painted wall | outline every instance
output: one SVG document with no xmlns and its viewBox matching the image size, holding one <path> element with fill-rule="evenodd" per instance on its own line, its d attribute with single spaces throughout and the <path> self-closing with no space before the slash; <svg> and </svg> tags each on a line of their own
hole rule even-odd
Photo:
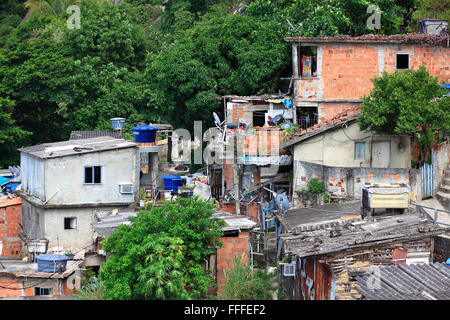
<svg viewBox="0 0 450 320">
<path fill-rule="evenodd" d="M 93 242 L 94 231 L 91 223 L 97 222 L 97 217 L 118 207 L 103 207 L 44 209 L 35 207 L 25 200 L 22 200 L 22 204 L 24 233 L 31 239 L 49 239 L 48 247 L 50 248 L 58 246 L 62 246 L 66 249 L 72 248 L 74 249 L 86 246 Z M 76 218 L 76 224 L 75 229 L 64 229 L 64 218 L 72 218 Z"/>
<path fill-rule="evenodd" d="M 21 153 L 21 178 L 22 190 L 27 193 L 35 196 L 39 198 L 43 201 L 45 201 L 44 176 L 45 171 L 44 170 L 45 165 L 43 160 L 39 158 L 25 153 Z"/>
<path fill-rule="evenodd" d="M 139 178 L 137 170 L 138 148 L 126 148 L 101 152 L 87 153 L 87 154 L 48 159 L 45 164 L 45 193 L 48 200 L 48 204 L 74 204 L 97 203 L 129 203 L 134 202 L 134 196 L 138 189 Z M 101 178 L 102 180 L 101 184 L 84 184 L 84 167 L 88 166 L 102 166 Z M 119 184 L 129 183 L 133 184 L 134 190 L 134 194 L 121 194 L 119 191 Z"/>
<path fill-rule="evenodd" d="M 411 164 L 411 139 L 407 136 L 391 136 L 377 135 L 370 133 L 360 131 L 358 123 L 354 123 L 345 128 L 331 130 L 302 142 L 295 145 L 294 150 L 294 161 L 303 161 L 330 166 L 357 167 L 369 167 L 373 166 L 373 159 L 371 164 L 371 152 L 374 144 L 378 141 L 390 141 L 390 154 L 382 154 L 383 158 L 388 157 L 389 165 L 390 168 L 410 168 Z M 355 142 L 365 142 L 365 159 L 355 159 Z M 399 143 L 403 143 L 404 149 L 398 150 Z"/>
</svg>

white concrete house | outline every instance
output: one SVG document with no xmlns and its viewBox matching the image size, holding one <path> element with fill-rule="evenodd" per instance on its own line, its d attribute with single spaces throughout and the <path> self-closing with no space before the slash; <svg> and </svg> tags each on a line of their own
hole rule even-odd
<svg viewBox="0 0 450 320">
<path fill-rule="evenodd" d="M 92 243 L 94 234 L 92 223 L 97 222 L 99 218 L 112 209 L 126 207 L 135 202 L 139 186 L 139 150 L 136 143 L 105 136 L 95 138 L 75 140 L 44 144 L 18 149 L 21 153 L 22 186 L 17 193 L 23 198 L 22 206 L 22 220 L 26 236 L 33 239 L 40 239 L 45 238 L 49 240 L 49 247 L 59 246 L 65 248 L 82 248 Z"/>
</svg>

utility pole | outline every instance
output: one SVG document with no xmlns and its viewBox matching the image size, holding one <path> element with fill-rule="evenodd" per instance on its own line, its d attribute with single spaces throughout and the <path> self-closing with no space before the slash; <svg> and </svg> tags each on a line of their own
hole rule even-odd
<svg viewBox="0 0 450 320">
<path fill-rule="evenodd" d="M 240 200 L 239 189 L 239 165 L 238 161 L 239 161 L 238 157 L 239 151 L 238 153 L 239 142 L 238 144 L 239 137 L 238 139 L 239 125 L 239 104 L 237 104 L 237 128 L 235 132 L 235 148 L 234 157 L 235 159 L 233 169 L 233 179 L 234 183 L 235 193 L 236 214 L 240 216 L 240 203 L 239 198 Z"/>
</svg>

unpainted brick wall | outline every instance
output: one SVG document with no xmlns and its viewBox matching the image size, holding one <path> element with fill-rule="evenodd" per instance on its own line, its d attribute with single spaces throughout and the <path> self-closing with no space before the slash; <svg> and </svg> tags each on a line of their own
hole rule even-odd
<svg viewBox="0 0 450 320">
<path fill-rule="evenodd" d="M 236 257 L 243 258 L 245 263 L 247 263 L 248 254 L 249 236 L 249 232 L 240 232 L 238 237 L 223 237 L 219 240 L 223 243 L 223 248 L 217 249 L 217 291 L 219 295 L 223 291 L 225 287 L 226 279 L 225 273 L 228 268 L 234 269 Z"/>
<path fill-rule="evenodd" d="M 321 47 L 322 56 L 318 58 L 322 68 L 320 78 L 301 79 L 298 83 L 298 98 L 303 99 L 358 99 L 369 94 L 373 87 L 372 79 L 379 76 L 382 69 L 392 74 L 396 69 L 396 52 L 410 53 L 410 69 L 416 70 L 420 66 L 425 66 L 431 76 L 437 77 L 439 83 L 448 83 L 450 79 L 450 49 L 442 47 L 428 47 L 420 45 L 389 45 L 345 44 L 326 44 Z M 355 107 L 356 103 L 342 104 L 335 104 L 321 103 L 319 109 L 319 116 L 329 118 L 349 107 Z"/>
<path fill-rule="evenodd" d="M 21 230 L 20 224 L 22 223 L 22 211 L 21 198 L 17 197 L 16 198 L 10 199 L 0 204 L 0 240 L 2 245 L 2 249 L 0 253 L 0 256 L 16 257 L 20 257 L 21 255 L 22 242 L 19 237 Z"/>
</svg>

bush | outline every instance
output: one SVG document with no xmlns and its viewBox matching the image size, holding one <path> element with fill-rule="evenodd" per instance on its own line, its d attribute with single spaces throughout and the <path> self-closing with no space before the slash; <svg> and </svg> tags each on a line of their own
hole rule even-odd
<svg viewBox="0 0 450 320">
<path fill-rule="evenodd" d="M 247 264 L 243 262 L 243 258 L 235 257 L 235 269 L 227 268 L 225 288 L 221 295 L 221 299 L 226 300 L 272 300 L 272 293 L 278 289 L 274 288 L 270 282 L 275 276 L 264 271 L 259 270 L 254 273 Z"/>
<path fill-rule="evenodd" d="M 325 188 L 323 182 L 315 178 L 308 180 L 308 192 L 316 194 L 321 194 L 325 192 Z"/>
</svg>

